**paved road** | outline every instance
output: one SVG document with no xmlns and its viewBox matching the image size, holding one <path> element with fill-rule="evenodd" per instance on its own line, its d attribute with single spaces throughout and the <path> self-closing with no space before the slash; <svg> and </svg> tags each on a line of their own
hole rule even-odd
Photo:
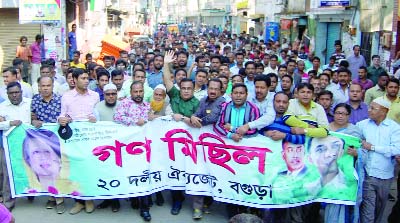
<svg viewBox="0 0 400 223">
<path fill-rule="evenodd" d="M 66 199 L 66 205 L 67 211 L 61 215 L 57 214 L 54 210 L 45 209 L 46 197 L 37 197 L 32 204 L 25 198 L 17 199 L 16 207 L 13 211 L 17 223 L 69 223 L 73 222 L 86 223 L 129 223 L 127 222 L 137 223 L 144 222 L 140 216 L 138 210 L 133 210 L 125 199 L 121 201 L 121 208 L 119 212 L 113 213 L 111 209 L 95 210 L 95 212 L 88 214 L 83 211 L 76 215 L 70 215 L 68 212 L 75 202 L 71 199 Z M 155 205 L 151 208 L 150 212 L 152 216 L 152 223 L 183 223 L 200 222 L 192 220 L 191 204 L 191 200 L 190 198 L 185 201 L 180 214 L 176 216 L 170 214 L 170 203 L 168 200 L 161 208 Z M 217 203 L 211 207 L 212 214 L 206 214 L 201 221 L 203 223 L 220 223 L 229 222 L 225 214 L 225 206 Z M 164 197 L 167 198 L 168 193 L 164 192 Z M 94 203 L 98 204 L 102 201 L 97 201 Z"/>
<path fill-rule="evenodd" d="M 121 200 L 121 208 L 119 212 L 113 213 L 110 209 L 100 210 L 95 210 L 95 212 L 88 214 L 83 211 L 76 215 L 69 215 L 68 210 L 73 206 L 74 202 L 71 198 L 66 200 L 66 206 L 67 210 L 65 214 L 60 215 L 55 212 L 55 210 L 49 210 L 44 207 L 47 200 L 45 197 L 37 197 L 33 203 L 31 203 L 24 198 L 17 199 L 16 207 L 13 211 L 17 223 L 69 223 L 73 222 L 86 223 L 128 223 L 126 222 L 139 223 L 144 222 L 139 215 L 139 211 L 131 209 L 128 202 Z M 161 207 L 155 206 L 151 207 L 152 223 L 189 223 L 193 222 L 210 223 L 223 223 L 228 222 L 225 210 L 225 205 L 215 201 L 211 208 L 211 214 L 206 214 L 201 221 L 194 221 L 191 217 L 192 213 L 191 204 L 191 199 L 189 198 L 184 202 L 184 206 L 180 214 L 176 216 L 170 214 L 170 201 L 168 201 Z M 385 220 L 387 217 L 391 211 L 394 202 L 388 202 L 388 205 L 385 210 Z M 392 195 L 396 196 L 396 184 L 394 183 L 391 190 Z M 164 192 L 164 197 L 167 198 L 168 193 Z M 100 203 L 102 201 L 96 201 L 96 204 Z"/>
</svg>

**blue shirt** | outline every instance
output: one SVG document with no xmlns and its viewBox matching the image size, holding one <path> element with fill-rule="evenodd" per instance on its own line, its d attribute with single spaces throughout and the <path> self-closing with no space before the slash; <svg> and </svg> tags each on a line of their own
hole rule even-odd
<svg viewBox="0 0 400 223">
<path fill-rule="evenodd" d="M 368 106 L 366 103 L 362 102 L 361 102 L 358 108 L 354 109 L 355 108 L 351 107 L 351 113 L 349 118 L 349 122 L 353 124 L 355 124 L 360 121 L 364 120 L 368 118 Z M 351 106 L 349 101 L 347 104 Z"/>
<path fill-rule="evenodd" d="M 286 134 L 285 140 L 294 144 L 304 144 L 305 142 L 305 135 L 297 135 L 291 134 L 291 127 L 285 124 L 284 119 L 283 121 L 282 117 L 277 117 L 273 123 L 259 130 L 259 133 L 263 135 L 264 135 L 264 131 L 275 130 L 279 131 Z"/>
<path fill-rule="evenodd" d="M 76 34 L 75 32 L 74 32 L 69 32 L 68 37 L 69 44 L 72 46 L 68 47 L 70 48 L 68 49 L 75 50 L 77 49 Z"/>
<path fill-rule="evenodd" d="M 375 148 L 375 151 L 362 150 L 365 154 L 365 161 L 364 159 L 366 174 L 370 176 L 381 179 L 390 179 L 394 177 L 395 155 L 400 155 L 400 126 L 394 121 L 387 118 L 378 125 L 372 120 L 368 119 L 359 122 L 355 125 L 360 128 L 363 136 L 367 142 L 372 144 Z"/>
<path fill-rule="evenodd" d="M 103 101 L 104 99 L 104 94 L 103 90 L 102 90 L 98 87 L 95 89 L 93 90 L 99 94 L 100 101 Z"/>
<path fill-rule="evenodd" d="M 38 120 L 42 121 L 46 123 L 55 123 L 57 122 L 57 118 L 60 116 L 61 112 L 61 96 L 53 94 L 53 95 L 52 99 L 48 102 L 44 101 L 41 95 L 37 94 L 33 96 L 31 106 L 31 112 L 35 114 Z"/>
<path fill-rule="evenodd" d="M 161 69 L 160 71 L 156 73 L 154 72 L 150 73 L 147 77 L 147 81 L 149 86 L 153 89 L 158 85 L 161 84 L 163 84 L 163 73 Z"/>
</svg>

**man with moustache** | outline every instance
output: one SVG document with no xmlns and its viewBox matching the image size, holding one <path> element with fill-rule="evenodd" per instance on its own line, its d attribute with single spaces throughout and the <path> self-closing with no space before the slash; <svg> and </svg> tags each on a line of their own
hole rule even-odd
<svg viewBox="0 0 400 223">
<path fill-rule="evenodd" d="M 333 100 L 332 107 L 335 107 L 337 104 L 342 103 L 346 103 L 349 99 L 349 89 L 351 78 L 351 71 L 345 68 L 341 68 L 337 70 L 339 83 L 338 85 L 331 89 L 331 91 L 333 94 Z"/>
<path fill-rule="evenodd" d="M 223 88 L 222 83 L 220 79 L 215 78 L 209 81 L 207 90 L 208 96 L 207 96 L 200 100 L 200 105 L 196 112 L 191 116 L 190 121 L 193 127 L 200 128 L 203 126 L 210 125 L 217 122 L 222 106 L 225 100 L 221 95 L 221 89 Z M 193 196 L 193 219 L 202 219 L 203 211 L 207 211 L 205 207 L 203 210 L 204 202 L 204 196 Z"/>
<path fill-rule="evenodd" d="M 148 121 L 150 110 L 150 104 L 143 101 L 144 97 L 144 87 L 142 82 L 138 81 L 134 81 L 131 85 L 131 93 L 130 97 L 123 99 L 117 107 L 113 118 L 115 122 L 120 123 L 127 126 L 143 126 Z M 151 221 L 151 216 L 149 210 L 149 202 L 150 198 L 149 195 L 139 197 L 139 203 L 140 215 L 144 221 Z"/>
<path fill-rule="evenodd" d="M 275 94 L 274 92 L 269 92 L 269 88 L 271 84 L 270 78 L 265 75 L 260 75 L 255 77 L 254 81 L 255 85 L 255 97 L 249 98 L 248 99 L 249 101 L 253 103 L 258 107 L 260 111 L 260 115 L 263 115 L 272 110 L 273 106 L 273 98 Z"/>
<path fill-rule="evenodd" d="M 1 119 L 0 126 L 0 130 L 8 130 L 12 127 L 21 125 L 23 123 L 27 124 L 31 124 L 31 115 L 30 113 L 31 99 L 22 97 L 22 89 L 20 83 L 16 82 L 9 82 L 6 87 L 6 92 L 8 96 L 8 100 L 4 101 L 0 104 L 0 115 Z M 3 205 L 10 210 L 14 209 L 15 203 L 15 198 L 11 198 L 11 192 L 5 156 L 3 148 L 0 153 L 1 170 L 2 174 L 1 186 L 1 193 L 3 200 Z"/>
<path fill-rule="evenodd" d="M 251 61 L 247 61 L 245 65 L 245 72 L 246 76 L 244 79 L 244 83 L 246 86 L 248 90 L 248 94 L 250 98 L 254 97 L 255 91 L 255 86 L 254 82 L 255 74 L 255 62 Z"/>
<path fill-rule="evenodd" d="M 363 91 L 361 84 L 353 83 L 350 85 L 349 92 L 349 101 L 346 103 L 351 106 L 351 111 L 349 119 L 349 122 L 355 125 L 358 122 L 368 118 L 368 105 L 364 102 L 362 101 Z"/>
</svg>

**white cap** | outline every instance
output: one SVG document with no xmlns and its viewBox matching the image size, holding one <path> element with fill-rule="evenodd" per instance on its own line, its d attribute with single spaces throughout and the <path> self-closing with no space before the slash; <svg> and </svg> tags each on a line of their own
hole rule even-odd
<svg viewBox="0 0 400 223">
<path fill-rule="evenodd" d="M 103 88 L 103 92 L 105 92 L 109 90 L 116 90 L 117 92 L 117 88 L 116 85 L 112 84 L 114 83 L 108 83 L 110 84 L 106 84 Z"/>
<path fill-rule="evenodd" d="M 161 89 L 166 92 L 166 87 L 162 84 L 157 85 L 154 89 L 154 90 L 159 89 Z"/>
<path fill-rule="evenodd" d="M 380 105 L 380 106 L 384 107 L 388 109 L 390 109 L 391 105 L 391 103 L 383 98 L 384 97 L 379 97 L 375 99 L 371 102 L 373 102 Z"/>
</svg>

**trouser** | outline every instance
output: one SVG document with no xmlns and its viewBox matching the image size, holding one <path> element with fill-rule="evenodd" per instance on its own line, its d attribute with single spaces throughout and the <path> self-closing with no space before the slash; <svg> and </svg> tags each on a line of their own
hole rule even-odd
<svg viewBox="0 0 400 223">
<path fill-rule="evenodd" d="M 69 52 L 68 50 L 69 56 L 69 60 L 72 61 L 73 60 L 74 52 L 77 50 L 75 49 L 69 48 Z"/>
<path fill-rule="evenodd" d="M 36 64 L 37 63 L 31 63 L 32 67 L 31 71 L 30 80 L 31 85 L 34 85 L 32 84 L 37 83 L 37 80 L 40 75 L 40 68 L 41 64 L 40 63 Z"/>
<path fill-rule="evenodd" d="M 150 202 L 151 196 L 152 195 L 148 195 L 139 197 L 138 196 L 139 200 L 139 207 L 140 211 L 149 211 L 150 207 L 149 200 Z"/>
<path fill-rule="evenodd" d="M 56 201 L 56 204 L 59 204 L 64 202 L 64 198 L 60 197 L 49 197 L 49 200 L 52 201 Z"/>
<path fill-rule="evenodd" d="M 327 204 L 325 208 L 324 217 L 324 223 L 345 223 L 345 218 L 346 206 L 341 204 Z"/>
<path fill-rule="evenodd" d="M 28 61 L 24 61 L 23 64 L 23 70 L 21 72 L 21 76 L 24 81 L 27 82 L 29 81 L 29 67 L 30 63 Z"/>
<path fill-rule="evenodd" d="M 397 182 L 397 200 L 394 206 L 393 207 L 391 212 L 388 218 L 388 223 L 396 223 L 400 222 L 400 170 L 398 175 Z"/>
<path fill-rule="evenodd" d="M 320 222 L 319 214 L 320 204 L 318 203 L 310 203 L 312 204 L 308 204 L 296 207 L 290 208 L 287 209 L 287 221 L 285 222 L 296 223 L 309 223 Z"/>
<path fill-rule="evenodd" d="M 0 153 L 1 171 L 2 175 L 0 187 L 1 185 L 1 192 L 3 199 L 3 204 L 9 209 L 14 207 L 15 205 L 15 198 L 12 198 L 11 196 L 11 192 L 9 178 L 6 162 L 4 149 L 0 147 Z"/>
<path fill-rule="evenodd" d="M 374 222 L 377 223 L 384 222 L 383 216 L 387 201 L 392 180 L 393 179 L 379 179 L 374 177 L 368 176 L 366 173 L 365 179 L 363 185 L 363 199 L 361 204 L 360 213 L 360 223 L 370 223 Z"/>
<path fill-rule="evenodd" d="M 213 202 L 213 198 L 210 196 L 204 196 L 194 195 L 192 196 L 193 200 L 193 209 L 200 209 L 200 210 L 205 206 L 210 207 Z"/>
<path fill-rule="evenodd" d="M 193 209 L 197 209 L 202 210 L 204 203 L 204 196 L 200 196 L 196 195 L 197 196 L 192 196 L 193 200 Z"/>
<path fill-rule="evenodd" d="M 184 193 L 183 190 L 171 190 L 172 202 L 174 203 L 178 202 L 182 203 L 185 199 Z"/>
</svg>

